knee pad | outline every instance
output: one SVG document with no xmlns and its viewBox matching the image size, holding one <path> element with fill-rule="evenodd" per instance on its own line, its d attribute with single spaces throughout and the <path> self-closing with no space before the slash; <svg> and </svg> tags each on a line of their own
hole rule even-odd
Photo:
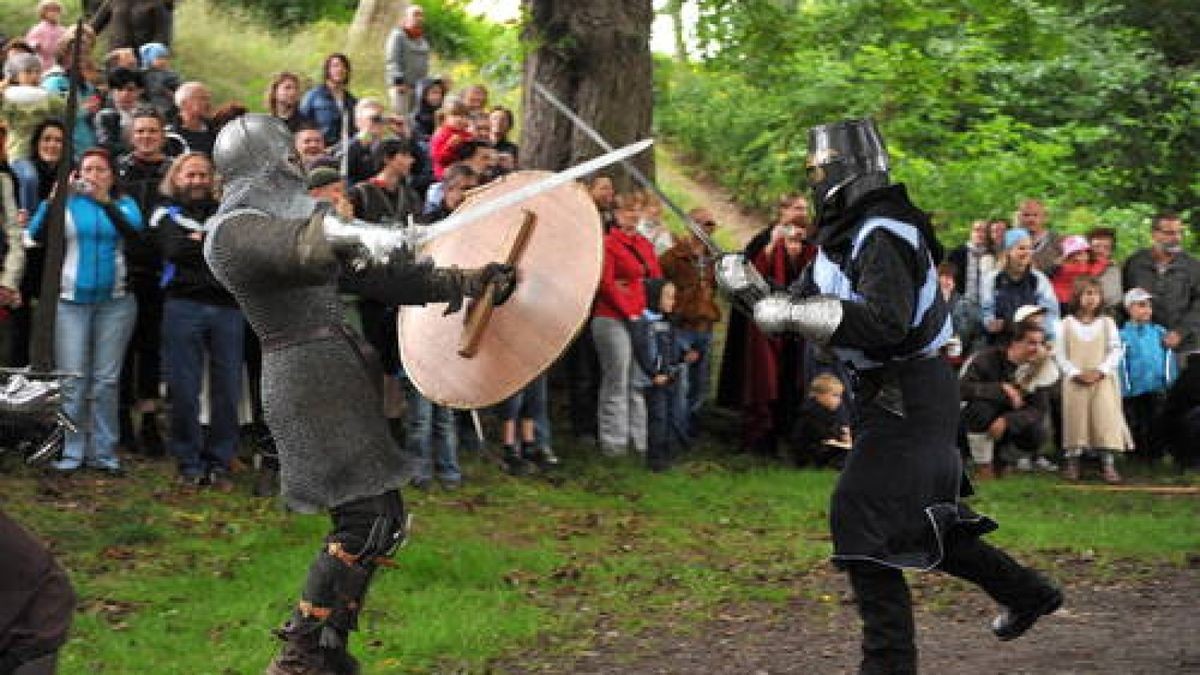
<svg viewBox="0 0 1200 675">
<path fill-rule="evenodd" d="M 382 494 L 349 502 L 335 507 L 332 512 L 335 529 L 326 542 L 336 546 L 354 559 L 373 560 L 391 557 L 406 540 L 408 528 L 408 515 L 399 491 L 392 490 Z"/>
</svg>

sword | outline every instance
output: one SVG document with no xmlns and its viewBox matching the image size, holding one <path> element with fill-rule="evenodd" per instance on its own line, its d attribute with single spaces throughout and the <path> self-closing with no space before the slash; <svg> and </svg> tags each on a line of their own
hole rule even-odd
<svg viewBox="0 0 1200 675">
<path fill-rule="evenodd" d="M 552 175 L 495 199 L 489 200 L 469 209 L 457 211 L 450 216 L 430 226 L 422 227 L 411 233 L 408 242 L 416 248 L 428 241 L 453 231 L 469 223 L 504 209 L 521 203 L 537 195 L 588 175 L 611 164 L 624 161 L 650 147 L 653 143 L 653 139 L 646 139 L 618 149 L 610 149 L 607 153 Z"/>
<path fill-rule="evenodd" d="M 624 169 L 640 184 L 651 191 L 676 214 L 688 229 L 709 251 L 715 257 L 720 257 L 725 253 L 712 239 L 704 229 L 694 223 L 683 210 L 661 191 L 654 182 L 647 177 L 635 166 L 623 158 L 620 162 Z M 604 138 L 541 84 L 534 81 L 533 89 L 604 150 L 611 152 L 614 148 Z"/>
</svg>

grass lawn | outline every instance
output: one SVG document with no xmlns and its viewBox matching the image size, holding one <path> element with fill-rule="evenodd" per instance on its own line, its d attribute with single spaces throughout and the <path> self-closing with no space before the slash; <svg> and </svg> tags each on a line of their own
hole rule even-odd
<svg viewBox="0 0 1200 675">
<path fill-rule="evenodd" d="M 652 623 L 697 624 L 720 604 L 743 601 L 782 601 L 795 593 L 796 583 L 829 555 L 825 505 L 836 475 L 826 471 L 799 471 L 704 449 L 672 473 L 652 476 L 630 460 L 613 463 L 590 458 L 582 449 L 560 446 L 567 458 L 563 481 L 513 479 L 474 457 L 464 462 L 470 478 L 461 492 L 405 493 L 415 518 L 411 543 L 397 555 L 398 568 L 379 573 L 355 643 L 369 673 L 481 670 L 489 659 L 518 650 L 574 651 L 586 648 L 596 630 L 633 630 Z M 277 645 L 267 630 L 280 622 L 295 600 L 305 569 L 326 527 L 326 518 L 285 513 L 273 501 L 250 498 L 245 484 L 233 494 L 179 492 L 166 462 L 131 464 L 130 477 L 116 481 L 86 477 L 51 483 L 23 469 L 1 476 L 3 508 L 52 542 L 81 593 L 81 607 L 62 664 L 62 673 L 259 673 Z M 1086 561 L 1102 576 L 1110 561 L 1179 564 L 1200 549 L 1200 502 L 1195 497 L 1066 490 L 1050 477 L 1022 477 L 988 483 L 973 503 L 1003 524 L 992 540 L 1052 568 L 1061 560 Z M 1167 475 L 1139 480 L 1172 481 Z"/>
</svg>

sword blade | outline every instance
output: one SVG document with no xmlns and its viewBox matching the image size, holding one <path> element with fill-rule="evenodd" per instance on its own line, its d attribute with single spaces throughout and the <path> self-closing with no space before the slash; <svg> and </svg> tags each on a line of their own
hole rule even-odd
<svg viewBox="0 0 1200 675">
<path fill-rule="evenodd" d="M 622 160 L 621 165 L 639 184 L 655 193 L 680 219 L 688 229 L 715 256 L 720 257 L 724 252 L 701 227 L 692 222 L 682 209 L 661 191 L 656 184 L 647 177 L 634 165 L 626 160 Z M 613 147 L 607 140 L 541 84 L 534 81 L 533 89 L 577 127 L 581 131 L 606 151 L 612 151 Z"/>
<path fill-rule="evenodd" d="M 653 143 L 653 139 L 646 139 L 612 151 L 552 175 L 495 199 L 489 200 L 462 211 L 458 211 L 438 223 L 419 229 L 412 242 L 416 246 L 460 228 L 469 223 L 525 201 L 537 195 L 588 175 L 600 169 L 633 156 L 649 148 Z"/>
</svg>

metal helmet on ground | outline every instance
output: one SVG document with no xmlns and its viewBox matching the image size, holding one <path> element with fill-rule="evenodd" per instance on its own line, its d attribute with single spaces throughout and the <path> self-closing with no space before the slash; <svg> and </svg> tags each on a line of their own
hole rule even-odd
<svg viewBox="0 0 1200 675">
<path fill-rule="evenodd" d="M 873 121 L 868 118 L 837 122 L 813 127 L 808 131 L 808 154 L 806 160 L 806 172 L 819 222 L 828 214 L 834 214 L 853 204 L 865 193 L 889 184 L 889 157 L 882 137 Z"/>
</svg>

